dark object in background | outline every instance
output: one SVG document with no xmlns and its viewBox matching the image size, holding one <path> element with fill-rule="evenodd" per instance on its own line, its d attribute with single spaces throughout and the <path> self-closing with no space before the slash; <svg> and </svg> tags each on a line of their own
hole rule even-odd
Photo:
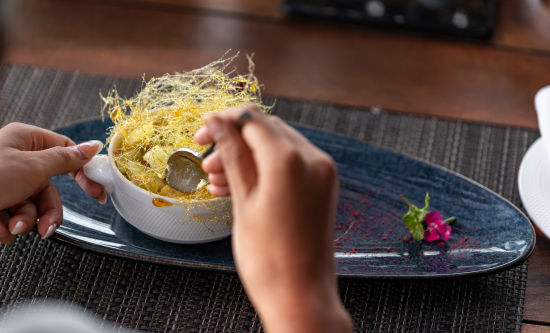
<svg viewBox="0 0 550 333">
<path fill-rule="evenodd" d="M 466 37 L 485 38 L 490 36 L 493 29 L 496 0 L 284 0 L 282 6 L 283 10 L 288 13 L 294 15 L 324 17 L 343 20 L 390 26 L 396 26 L 411 29 L 429 31 Z"/>
</svg>

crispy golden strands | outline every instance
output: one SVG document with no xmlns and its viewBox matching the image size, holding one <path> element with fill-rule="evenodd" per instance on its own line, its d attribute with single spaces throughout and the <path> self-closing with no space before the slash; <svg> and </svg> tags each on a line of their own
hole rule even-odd
<svg viewBox="0 0 550 333">
<path fill-rule="evenodd" d="M 108 95 L 102 98 L 104 102 L 104 110 L 115 123 L 110 129 L 109 143 L 115 134 L 122 138 L 120 145 L 113 152 L 114 161 L 121 172 L 135 184 L 153 193 L 168 196 L 181 202 L 210 199 L 214 197 L 203 187 L 192 193 L 181 193 L 169 187 L 165 181 L 165 170 L 167 159 L 174 150 L 185 147 L 201 152 L 207 148 L 194 143 L 193 135 L 203 124 L 203 116 L 227 108 L 250 103 L 258 104 L 267 112 L 270 108 L 262 105 L 260 87 L 257 79 L 253 74 L 254 64 L 249 56 L 249 74 L 239 75 L 233 70 L 228 72 L 227 67 L 239 56 L 237 54 L 213 62 L 201 68 L 186 73 L 168 74 L 158 78 L 153 78 L 144 84 L 143 89 L 136 96 L 127 99 L 120 96 L 116 90 L 110 91 Z"/>
</svg>

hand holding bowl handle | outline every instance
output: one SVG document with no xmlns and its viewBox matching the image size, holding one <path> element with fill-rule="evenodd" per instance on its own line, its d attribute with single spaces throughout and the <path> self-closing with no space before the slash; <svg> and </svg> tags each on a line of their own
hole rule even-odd
<svg viewBox="0 0 550 333">
<path fill-rule="evenodd" d="M 83 171 L 86 176 L 93 181 L 102 185 L 105 190 L 108 194 L 112 194 L 114 189 L 113 180 L 113 170 L 111 164 L 109 160 L 109 156 L 105 154 L 101 154 L 94 156 L 90 162 L 83 166 Z"/>
<path fill-rule="evenodd" d="M 43 238 L 47 238 L 54 234 L 63 221 L 63 212 L 61 199 L 58 191 L 49 179 L 54 176 L 69 173 L 83 190 L 90 196 L 103 203 L 107 197 L 102 187 L 85 176 L 82 172 L 82 166 L 89 161 L 103 146 L 101 142 L 93 141 L 84 142 L 77 145 L 71 139 L 54 132 L 34 126 L 18 123 L 10 123 L 0 129 L 0 206 L 0 243 L 6 244 L 13 242 L 16 236 L 27 234 L 36 227 L 39 233 Z"/>
</svg>

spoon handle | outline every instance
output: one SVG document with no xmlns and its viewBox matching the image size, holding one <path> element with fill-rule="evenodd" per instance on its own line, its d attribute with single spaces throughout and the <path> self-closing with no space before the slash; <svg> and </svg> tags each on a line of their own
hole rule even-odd
<svg viewBox="0 0 550 333">
<path fill-rule="evenodd" d="M 240 130 L 245 123 L 252 118 L 251 112 L 245 111 L 233 122 L 233 124 L 236 128 Z M 200 155 L 200 159 L 204 159 L 208 156 L 214 151 L 216 145 L 216 141 L 209 146 L 207 150 Z"/>
<path fill-rule="evenodd" d="M 209 146 L 207 150 L 200 155 L 200 159 L 203 160 L 213 152 L 215 148 L 216 144 L 215 142 Z"/>
</svg>

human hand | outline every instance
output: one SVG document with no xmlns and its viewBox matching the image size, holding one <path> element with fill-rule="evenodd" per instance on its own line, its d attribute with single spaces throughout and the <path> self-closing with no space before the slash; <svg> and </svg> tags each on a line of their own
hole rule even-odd
<svg viewBox="0 0 550 333">
<path fill-rule="evenodd" d="M 195 138 L 200 145 L 217 141 L 216 151 L 203 161 L 203 169 L 209 173 L 209 191 L 216 196 L 226 196 L 231 194 L 234 220 L 232 242 L 236 267 L 246 291 L 269 332 L 352 332 L 351 321 L 338 296 L 332 243 L 338 190 L 336 169 L 331 158 L 278 118 L 266 116 L 255 106 L 250 105 L 225 110 L 208 118 L 204 127 L 196 133 Z M 252 119 L 244 125 L 240 133 L 231 123 L 245 111 L 252 113 Z"/>
<path fill-rule="evenodd" d="M 86 193 L 100 202 L 105 204 L 106 196 L 102 186 L 88 179 L 82 171 L 81 167 L 91 159 L 102 147 L 102 143 L 98 141 L 91 141 L 76 145 L 73 141 L 66 137 L 48 130 L 33 126 L 19 123 L 11 123 L 0 129 L 0 196 L 0 243 L 11 243 L 17 235 L 26 234 L 32 230 L 38 217 L 38 232 L 44 238 L 51 236 L 62 222 L 62 206 L 58 191 L 53 184 L 49 182 L 49 178 L 59 174 L 69 173 Z"/>
</svg>

